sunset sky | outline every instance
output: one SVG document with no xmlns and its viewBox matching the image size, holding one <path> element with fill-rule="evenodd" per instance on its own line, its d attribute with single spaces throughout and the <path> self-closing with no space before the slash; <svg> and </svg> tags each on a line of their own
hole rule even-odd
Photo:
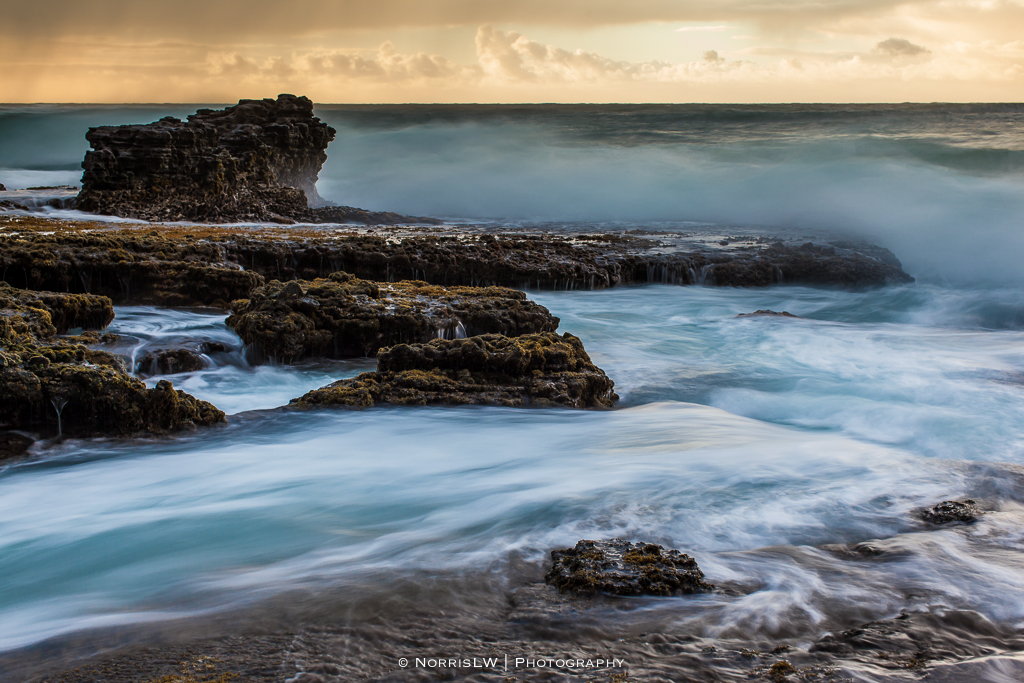
<svg viewBox="0 0 1024 683">
<path fill-rule="evenodd" d="M 37 0 L 26 2 L 3 1 L 0 23 L 0 102 L 225 102 L 286 92 L 307 95 L 319 103 L 429 102 L 553 102 L 1024 101 L 1024 0 L 292 0 L 288 2 L 261 0 Z"/>
</svg>

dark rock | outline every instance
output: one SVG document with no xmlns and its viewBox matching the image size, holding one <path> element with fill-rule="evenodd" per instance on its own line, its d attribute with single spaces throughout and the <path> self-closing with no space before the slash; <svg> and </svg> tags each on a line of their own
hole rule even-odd
<svg viewBox="0 0 1024 683">
<path fill-rule="evenodd" d="M 944 501 L 924 510 L 919 513 L 920 518 L 929 524 L 940 525 L 956 522 L 971 523 L 975 522 L 982 513 L 977 506 L 976 501 L 969 499 L 961 501 Z"/>
<path fill-rule="evenodd" d="M 208 365 L 200 354 L 190 349 L 179 348 L 177 349 L 157 349 L 149 351 L 136 361 L 136 372 L 148 376 L 192 372 L 204 369 Z"/>
<path fill-rule="evenodd" d="M 5 431 L 0 433 L 0 462 L 12 458 L 19 457 L 25 454 L 35 441 L 34 439 L 23 434 L 16 432 Z"/>
<path fill-rule="evenodd" d="M 7 188 L 3 185 L 5 184 L 0 183 L 0 191 L 7 191 Z"/>
<path fill-rule="evenodd" d="M 768 309 L 764 309 L 749 313 L 738 314 L 736 317 L 742 318 L 743 317 L 776 317 L 799 318 L 799 316 L 796 316 L 786 311 L 776 312 Z"/>
<path fill-rule="evenodd" d="M 87 435 L 123 435 L 141 431 L 162 432 L 190 425 L 210 424 L 223 421 L 225 414 L 206 402 L 174 389 L 169 382 L 162 382 L 150 390 L 139 380 L 127 374 L 121 360 L 112 354 L 91 349 L 52 336 L 71 327 L 103 327 L 114 318 L 109 298 L 94 295 L 23 291 L 0 282 L 0 429 L 29 430 L 47 425 L 58 425 L 64 434 Z"/>
<path fill-rule="evenodd" d="M 310 204 L 323 204 L 315 188 L 318 174 L 326 158 L 326 148 L 337 132 L 313 116 L 313 103 L 307 98 L 281 94 L 277 99 L 242 100 L 236 105 L 220 111 L 201 109 L 184 121 L 169 116 L 150 124 L 90 128 L 86 136 L 92 148 L 86 155 L 78 208 L 83 211 L 151 220 L 263 221 L 307 215 Z"/>
<path fill-rule="evenodd" d="M 544 580 L 562 591 L 591 594 L 600 592 L 621 595 L 670 595 L 711 590 L 715 587 L 704 581 L 704 575 L 693 558 L 676 550 L 666 549 L 659 545 L 647 543 L 632 543 L 618 538 L 607 541 L 581 540 L 572 548 L 551 551 L 553 564 Z"/>
<path fill-rule="evenodd" d="M 341 270 L 374 281 L 420 280 L 444 286 L 508 286 L 524 289 L 600 289 L 630 283 L 701 284 L 725 286 L 768 286 L 779 282 L 858 287 L 913 281 L 902 269 L 867 253 L 880 248 L 836 249 L 836 255 L 824 256 L 781 244 L 757 245 L 734 252 L 690 251 L 690 243 L 677 244 L 669 254 L 661 242 L 624 235 L 573 235 L 471 234 L 455 231 L 448 235 L 415 231 L 393 238 L 299 228 L 230 229 L 205 227 L 168 227 L 145 231 L 134 228 L 90 230 L 88 224 L 67 224 L 34 217 L 10 216 L 0 219 L 0 272 L 7 283 L 28 289 L 91 292 L 111 296 L 116 302 L 153 303 L 159 305 L 218 305 L 248 297 L 250 290 L 270 280 L 313 280 Z"/>
<path fill-rule="evenodd" d="M 292 400 L 291 405 L 302 408 L 323 405 L 366 407 L 381 404 L 421 405 L 432 404 L 478 404 L 482 405 L 591 408 L 612 407 L 618 397 L 613 391 L 614 383 L 591 361 L 579 339 L 569 334 L 560 336 L 551 332 L 511 337 L 491 334 L 456 340 L 434 340 L 425 344 L 401 344 L 377 353 L 378 370 L 334 383 Z"/>
<path fill-rule="evenodd" d="M 308 281 L 272 282 L 255 290 L 249 299 L 234 302 L 227 322 L 246 344 L 253 344 L 260 353 L 285 362 L 308 356 L 372 356 L 382 347 L 403 343 L 422 343 L 434 338 L 454 338 L 493 333 L 511 336 L 540 332 L 553 332 L 560 322 L 546 308 L 528 300 L 523 292 L 501 287 L 442 287 L 419 281 L 380 283 L 363 280 L 339 271 L 326 279 Z"/>
</svg>

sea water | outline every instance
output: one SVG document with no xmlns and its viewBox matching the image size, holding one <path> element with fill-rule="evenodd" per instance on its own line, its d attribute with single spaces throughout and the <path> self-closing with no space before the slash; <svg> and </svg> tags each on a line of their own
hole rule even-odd
<svg viewBox="0 0 1024 683">
<path fill-rule="evenodd" d="M 253 366 L 219 311 L 118 307 L 114 324 L 124 357 L 184 338 L 224 343 L 205 370 L 169 377 L 176 385 L 230 413 L 226 425 L 168 437 L 48 440 L 0 475 L 0 649 L 20 648 L 78 630 L 219 614 L 306 589 L 315 595 L 356 593 L 385 601 L 402 586 L 434 586 L 439 576 L 487 577 L 476 590 L 489 595 L 508 587 L 512 563 L 541 567 L 548 551 L 587 538 L 627 537 L 663 543 L 694 555 L 710 581 L 731 589 L 664 606 L 690 632 L 709 637 L 771 637 L 807 644 L 826 631 L 911 610 L 971 609 L 1010 627 L 1024 622 L 1024 296 L 1019 288 L 1024 206 L 1022 109 L 1012 106 L 839 107 L 319 108 L 318 113 L 340 130 L 321 178 L 321 194 L 340 203 L 500 225 L 582 229 L 626 225 L 658 230 L 801 230 L 822 235 L 858 233 L 893 249 L 917 281 L 914 285 L 855 291 L 789 286 L 755 289 L 647 285 L 592 292 L 533 291 L 617 384 L 621 407 L 611 411 L 523 410 L 481 407 L 295 411 L 279 408 L 307 390 L 372 368 L 372 360 Z M 8 108 L 0 114 L 0 146 L 0 183 L 75 182 L 85 125 L 149 120 L 194 109 L 178 107 Z M 914 517 L 920 507 L 969 495 L 990 511 L 974 526 L 928 531 Z M 869 563 L 849 549 L 867 543 L 887 560 Z M 736 316 L 761 309 L 791 312 L 796 318 Z M 443 599 L 473 603 L 465 585 Z"/>
</svg>

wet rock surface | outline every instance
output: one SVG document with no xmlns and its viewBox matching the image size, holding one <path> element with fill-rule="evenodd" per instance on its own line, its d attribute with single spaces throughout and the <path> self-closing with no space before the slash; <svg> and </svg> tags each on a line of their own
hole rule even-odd
<svg viewBox="0 0 1024 683">
<path fill-rule="evenodd" d="M 207 368 L 207 363 L 200 353 L 191 349 L 179 348 L 177 349 L 156 349 L 146 352 L 136 360 L 136 372 L 148 376 L 174 374 L 185 372 L 193 372 Z"/>
<path fill-rule="evenodd" d="M 704 580 L 704 575 L 693 558 L 676 550 L 649 543 L 635 543 L 619 539 L 603 541 L 580 540 L 575 547 L 551 551 L 552 566 L 545 576 L 545 581 L 561 591 L 586 594 L 605 593 L 620 595 L 670 595 L 711 590 L 715 587 Z"/>
<path fill-rule="evenodd" d="M 234 302 L 227 323 L 245 343 L 253 345 L 260 355 L 283 361 L 291 361 L 310 356 L 347 357 L 372 356 L 382 347 L 403 343 L 422 343 L 434 338 L 457 338 L 492 333 L 514 336 L 556 330 L 559 322 L 546 308 L 528 300 L 523 292 L 501 287 L 441 287 L 420 281 L 381 283 L 363 280 L 339 271 L 326 279 L 307 281 L 272 282 L 255 290 L 248 299 Z"/>
<path fill-rule="evenodd" d="M 626 284 L 655 283 L 684 285 L 757 286 L 790 283 L 860 287 L 912 281 L 887 249 L 860 243 L 845 249 L 813 247 L 754 239 L 724 247 L 681 235 L 662 233 L 581 234 L 508 232 L 495 234 L 461 227 L 381 229 L 378 234 L 351 229 L 174 227 L 118 228 L 21 216 L 0 216 L 0 273 L 4 282 L 29 289 L 107 294 L 118 303 L 152 303 L 169 306 L 226 305 L 270 280 L 312 280 L 343 271 L 364 279 L 377 281 L 420 280 L 443 286 L 507 286 L 525 289 L 599 289 Z"/>
<path fill-rule="evenodd" d="M 224 413 L 207 403 L 175 389 L 165 380 L 150 390 L 139 380 L 128 375 L 120 357 L 54 336 L 73 327 L 101 328 L 113 320 L 114 312 L 109 298 L 94 295 L 23 291 L 0 283 L 0 430 L 29 430 L 56 427 L 60 433 L 74 435 L 124 435 L 143 431 L 164 432 L 190 425 L 206 425 L 224 421 Z"/>
<path fill-rule="evenodd" d="M 614 383 L 591 361 L 579 339 L 567 333 L 560 336 L 550 332 L 513 337 L 491 334 L 455 340 L 437 339 L 425 344 L 400 344 L 377 353 L 378 370 L 322 387 L 292 401 L 290 405 L 301 408 L 328 405 L 367 407 L 383 404 L 412 405 L 446 404 L 451 405 L 471 404 L 516 407 L 540 407 L 605 408 L 613 406 L 618 397 L 614 392 Z"/>
<path fill-rule="evenodd" d="M 973 523 L 983 514 L 973 499 L 966 499 L 962 501 L 944 501 L 924 510 L 919 513 L 920 518 L 928 524 L 939 525 L 954 523 Z"/>
</svg>

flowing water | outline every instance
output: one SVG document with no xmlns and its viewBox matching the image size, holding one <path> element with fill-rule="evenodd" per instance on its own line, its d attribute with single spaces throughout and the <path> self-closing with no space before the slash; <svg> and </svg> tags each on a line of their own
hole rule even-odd
<svg viewBox="0 0 1024 683">
<path fill-rule="evenodd" d="M 1024 110 L 1015 106 L 942 107 L 748 108 L 320 108 L 319 114 L 340 129 L 319 187 L 325 197 L 366 208 L 522 223 L 672 226 L 858 231 L 895 250 L 917 284 L 857 292 L 787 286 L 756 290 L 649 285 L 594 292 L 529 292 L 563 321 L 617 385 L 622 407 L 613 411 L 525 410 L 474 407 L 295 411 L 274 409 L 314 387 L 373 368 L 371 360 L 254 366 L 218 311 L 120 307 L 111 330 L 124 336 L 116 350 L 127 358 L 184 340 L 221 342 L 206 370 L 169 377 L 176 385 L 230 413 L 227 425 L 174 437 L 50 441 L 0 475 L 0 651 L 87 629 L 214 615 L 307 591 L 314 595 L 351 592 L 385 604 L 404 586 L 417 586 L 440 604 L 470 605 L 502 593 L 517 562 L 536 575 L 549 549 L 585 538 L 622 536 L 659 542 L 687 551 L 726 592 L 643 603 L 688 632 L 711 638 L 785 639 L 805 646 L 827 631 L 909 611 L 973 610 L 1010 629 L 1024 626 L 1024 299 L 1019 287 L 1024 241 Z M 75 182 L 83 125 L 147 120 L 194 110 L 186 107 L 8 108 L 0 113 L 0 148 L 0 180 L 13 188 L 40 181 Z M 974 497 L 989 513 L 973 526 L 929 530 L 914 518 L 917 508 L 955 497 Z M 786 310 L 799 318 L 735 317 L 759 309 Z M 480 579 L 445 589 L 438 576 Z"/>
</svg>

